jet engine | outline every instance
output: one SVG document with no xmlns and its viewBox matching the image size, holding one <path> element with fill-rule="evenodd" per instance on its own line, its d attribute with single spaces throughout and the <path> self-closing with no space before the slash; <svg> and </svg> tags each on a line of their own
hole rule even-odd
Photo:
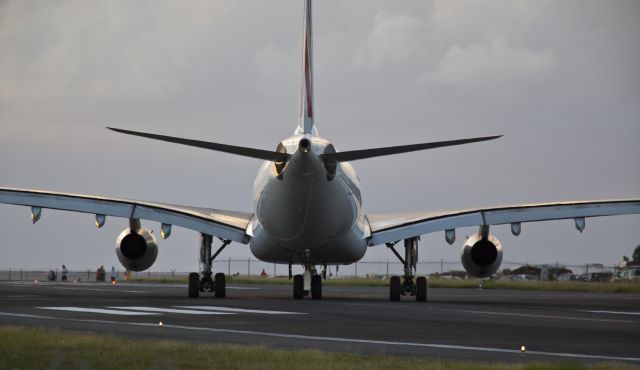
<svg viewBox="0 0 640 370">
<path fill-rule="evenodd" d="M 487 232 L 485 233 L 480 232 L 468 238 L 463 246 L 461 256 L 461 261 L 466 271 L 473 276 L 481 278 L 492 276 L 497 271 L 501 264 L 503 256 L 503 252 L 501 244 L 497 238 Z"/>
<path fill-rule="evenodd" d="M 126 228 L 118 237 L 116 243 L 116 253 L 119 260 L 126 269 L 132 271 L 142 271 L 147 269 L 153 265 L 157 257 L 158 252 L 158 248 L 154 235 L 148 230 L 140 227 L 135 233 L 130 228 Z"/>
</svg>

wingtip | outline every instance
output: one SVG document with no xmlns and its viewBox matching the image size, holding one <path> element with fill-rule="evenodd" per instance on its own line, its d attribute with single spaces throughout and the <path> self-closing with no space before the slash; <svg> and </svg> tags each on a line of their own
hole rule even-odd
<svg viewBox="0 0 640 370">
<path fill-rule="evenodd" d="M 107 125 L 106 129 L 119 133 L 124 133 L 125 130 L 120 129 L 112 127 L 108 127 Z"/>
</svg>

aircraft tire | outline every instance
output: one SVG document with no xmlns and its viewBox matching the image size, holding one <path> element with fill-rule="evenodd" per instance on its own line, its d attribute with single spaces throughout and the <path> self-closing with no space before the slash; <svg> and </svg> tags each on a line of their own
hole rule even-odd
<svg viewBox="0 0 640 370">
<path fill-rule="evenodd" d="M 200 277 L 198 273 L 191 273 L 189 274 L 188 287 L 188 296 L 191 298 L 198 298 L 199 296 L 199 283 Z"/>
<path fill-rule="evenodd" d="M 226 281 L 225 274 L 223 273 L 218 273 L 215 275 L 214 288 L 214 296 L 217 298 L 225 298 L 226 296 Z"/>
<path fill-rule="evenodd" d="M 419 302 L 426 302 L 427 300 L 427 281 L 426 277 L 422 276 L 416 278 L 416 301 Z"/>
<path fill-rule="evenodd" d="M 401 290 L 401 284 L 400 277 L 398 276 L 392 276 L 390 279 L 390 300 L 393 301 L 398 301 L 400 300 Z"/>
<path fill-rule="evenodd" d="M 312 299 L 321 299 L 322 297 L 322 276 L 320 275 L 313 275 L 311 279 L 311 295 Z"/>
<path fill-rule="evenodd" d="M 304 291 L 304 280 L 303 275 L 298 275 L 293 276 L 293 298 L 296 299 L 303 299 Z"/>
</svg>

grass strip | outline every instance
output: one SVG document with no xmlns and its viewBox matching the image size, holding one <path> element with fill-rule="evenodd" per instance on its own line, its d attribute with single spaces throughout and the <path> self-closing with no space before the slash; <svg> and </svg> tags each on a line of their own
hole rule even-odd
<svg viewBox="0 0 640 370">
<path fill-rule="evenodd" d="M 614 282 L 590 282 L 568 281 L 561 282 L 551 281 L 524 281 L 502 280 L 484 280 L 476 279 L 454 280 L 430 278 L 427 285 L 431 288 L 451 288 L 478 289 L 481 283 L 484 289 L 507 289 L 541 291 L 583 292 L 600 293 L 640 293 L 640 282 L 628 282 L 624 281 Z M 322 281 L 325 286 L 354 286 L 387 287 L 389 283 L 388 279 L 370 278 L 335 278 Z M 229 284 L 264 284 L 289 285 L 293 283 L 286 277 L 257 277 L 234 276 L 226 278 Z M 187 278 L 135 278 L 129 281 L 140 282 L 171 283 L 187 284 Z"/>
<path fill-rule="evenodd" d="M 275 349 L 264 346 L 215 345 L 161 340 L 141 340 L 117 338 L 110 335 L 54 329 L 28 328 L 17 326 L 0 326 L 0 369 L 208 369 L 289 369 L 293 368 L 316 369 L 413 369 L 438 370 L 459 369 L 463 370 L 474 369 L 487 370 L 491 369 L 526 370 L 548 369 L 557 370 L 590 369 L 639 369 L 636 365 L 616 362 L 586 363 L 557 362 L 493 363 L 458 361 L 431 361 L 427 359 L 306 350 L 295 351 Z"/>
</svg>

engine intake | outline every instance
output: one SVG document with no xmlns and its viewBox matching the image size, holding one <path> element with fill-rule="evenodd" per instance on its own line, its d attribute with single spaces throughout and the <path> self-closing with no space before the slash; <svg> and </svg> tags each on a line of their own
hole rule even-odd
<svg viewBox="0 0 640 370">
<path fill-rule="evenodd" d="M 141 228 L 136 232 L 132 232 L 130 228 L 126 228 L 118 237 L 116 243 L 116 253 L 119 260 L 126 269 L 132 271 L 143 271 L 151 267 L 157 258 L 158 248 L 155 238 L 152 233 L 145 229 Z"/>
<path fill-rule="evenodd" d="M 492 276 L 497 271 L 501 264 L 503 256 L 503 252 L 501 244 L 497 238 L 488 233 L 485 237 L 478 233 L 467 239 L 462 249 L 461 257 L 461 261 L 465 269 L 470 275 L 481 278 Z"/>
</svg>

